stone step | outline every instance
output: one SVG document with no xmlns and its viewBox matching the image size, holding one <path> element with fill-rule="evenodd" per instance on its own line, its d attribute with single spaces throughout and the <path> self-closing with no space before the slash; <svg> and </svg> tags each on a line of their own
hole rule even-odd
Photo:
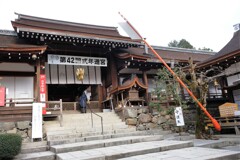
<svg viewBox="0 0 240 160">
<path fill-rule="evenodd" d="M 77 116 L 66 116 L 68 117 L 64 116 L 63 115 L 63 120 L 91 120 L 91 117 L 87 117 Z M 119 117 L 111 115 L 112 116 L 105 116 L 104 115 L 103 120 L 121 120 Z M 93 120 L 98 121 L 102 120 L 101 119 L 100 117 L 93 117 Z M 52 122 L 50 120 L 46 120 L 46 122 Z"/>
<path fill-rule="evenodd" d="M 182 142 L 184 141 L 173 141 L 163 140 L 161 141 L 157 141 L 145 142 L 129 144 L 108 147 L 79 151 L 72 152 L 62 153 L 56 155 L 57 160 L 70 160 L 79 159 L 77 160 L 84 159 L 116 159 L 138 155 L 163 151 L 182 148 L 191 147 L 193 146 L 193 142 L 188 141 Z"/>
<path fill-rule="evenodd" d="M 86 113 L 88 114 L 63 114 L 63 118 L 64 120 L 79 119 L 85 120 L 90 119 L 91 121 L 91 117 L 95 120 L 100 120 L 100 117 L 93 114 L 93 115 L 92 117 L 90 113 Z M 113 113 L 100 113 L 99 115 L 104 119 L 120 119 L 120 118 L 117 114 Z M 46 122 L 48 122 L 50 121 L 46 119 Z"/>
<path fill-rule="evenodd" d="M 66 124 L 90 124 L 91 126 L 92 122 L 91 119 L 71 119 L 69 120 L 63 119 L 63 122 L 61 123 Z M 108 123 L 106 124 L 113 123 L 126 123 L 120 119 L 103 119 L 103 123 Z M 47 125 L 55 125 L 59 126 L 59 121 L 57 120 L 53 120 L 55 121 L 44 121 L 44 124 Z M 93 122 L 93 124 L 101 124 L 101 120 L 99 119 L 94 119 Z"/>
<path fill-rule="evenodd" d="M 40 150 L 39 149 L 38 153 L 34 153 L 35 147 L 36 149 L 38 145 L 40 148 L 46 144 L 46 142 L 35 142 L 31 143 L 23 143 L 22 147 L 28 149 L 28 151 L 27 152 L 23 152 L 16 157 L 14 158 L 17 159 L 22 159 L 41 160 L 50 160 L 55 159 L 55 155 L 53 152 L 47 151 L 44 152 Z M 149 131 L 143 131 L 127 132 L 125 130 L 120 133 L 121 131 L 117 134 L 99 135 L 95 135 L 98 133 L 88 133 L 81 135 L 84 140 L 85 141 L 95 143 L 94 140 L 107 139 L 112 138 L 116 138 L 130 136 L 149 135 L 157 135 L 165 132 L 165 134 L 168 134 L 164 131 L 159 130 Z M 110 144 L 114 145 L 114 143 L 115 142 L 106 142 L 106 144 L 110 145 Z M 51 145 L 51 141 L 50 140 L 49 145 Z M 70 137 L 68 138 L 72 139 L 74 138 Z M 115 143 L 118 143 L 116 139 L 116 141 Z M 69 141 L 67 141 L 71 143 L 73 142 Z M 32 152 L 30 152 L 31 150 L 32 147 Z M 109 141 L 111 141 L 110 139 Z M 135 141 L 137 141 L 136 139 Z M 118 142 L 120 143 L 122 142 Z M 54 144 L 53 142 L 52 144 Z"/>
<path fill-rule="evenodd" d="M 45 129 L 47 132 L 54 131 L 60 131 L 73 130 L 73 131 L 75 130 L 79 132 L 81 132 L 88 131 L 86 132 L 93 131 L 100 131 L 102 130 L 102 126 L 101 125 L 92 127 L 93 126 L 86 125 L 88 126 L 69 126 L 63 127 L 65 126 L 61 127 L 45 127 Z M 111 124 L 107 125 L 103 125 L 103 129 L 104 131 L 109 130 L 123 129 L 127 129 L 128 127 L 128 125 L 122 124 Z"/>
<path fill-rule="evenodd" d="M 63 121 L 63 127 L 66 127 L 70 125 L 71 126 L 92 126 L 92 122 L 90 121 L 84 121 L 80 122 L 82 121 L 77 122 L 73 121 L 75 122 L 71 121 L 67 122 Z M 114 120 L 115 121 L 103 121 L 103 125 L 107 125 L 122 124 L 126 125 L 125 122 L 123 122 L 119 120 L 118 121 Z M 54 127 L 58 127 L 60 126 L 59 122 L 55 122 L 57 123 L 44 123 L 44 124 L 47 128 Z M 101 125 L 101 121 L 94 121 L 93 124 L 95 126 Z"/>
<path fill-rule="evenodd" d="M 135 160 L 139 159 L 144 160 L 157 160 L 161 159 L 182 160 L 190 159 L 199 160 L 208 160 L 212 159 L 217 160 L 230 159 L 235 160 L 240 159 L 240 152 L 236 152 L 227 150 L 216 149 L 206 148 L 195 147 L 192 147 L 188 148 L 184 148 L 175 150 L 171 150 L 162 152 L 153 153 L 141 155 L 128 157 L 129 158 L 123 158 L 119 160 Z"/>
<path fill-rule="evenodd" d="M 92 127 L 92 124 L 90 123 L 80 123 L 82 124 L 78 123 L 69 123 L 62 126 L 62 128 L 59 124 L 53 125 L 46 125 L 45 128 L 51 129 L 53 127 L 57 129 L 69 128 L 73 128 L 77 127 L 79 128 L 90 127 L 88 128 Z M 127 125 L 123 122 L 117 122 L 115 123 L 103 123 L 103 126 L 116 126 L 120 125 L 129 126 Z M 101 126 L 101 123 L 95 123 L 94 122 L 93 127 L 97 126 Z"/>
<path fill-rule="evenodd" d="M 93 116 L 89 115 L 85 116 L 80 114 L 81 115 L 74 114 L 70 114 L 72 115 L 63 115 L 63 118 L 68 119 L 79 119 L 77 118 L 82 119 L 92 119 L 90 118 L 97 119 L 95 120 L 102 119 L 98 116 L 94 115 Z M 110 118 L 109 119 L 113 118 L 111 119 L 121 119 L 118 115 L 114 114 L 110 114 L 112 115 L 101 115 L 102 118 L 104 119 L 104 118 L 106 119 Z M 50 121 L 48 120 L 46 119 L 46 121 Z"/>
<path fill-rule="evenodd" d="M 71 138 L 76 138 L 89 136 L 93 136 L 100 135 L 102 134 L 101 130 L 97 131 L 87 132 L 88 131 L 84 132 L 83 132 L 75 130 L 65 130 L 61 131 L 53 131 L 45 133 L 47 134 L 47 139 L 48 141 L 53 140 L 59 140 Z M 131 128 L 124 129 L 108 130 L 109 131 L 105 130 L 104 129 L 104 134 L 116 134 L 132 132 L 136 131 L 136 129 L 135 127 L 131 127 Z"/>
<path fill-rule="evenodd" d="M 97 140 L 91 141 L 82 142 L 67 144 L 51 146 L 49 150 L 55 153 L 62 153 L 75 151 L 92 149 L 97 148 L 107 147 L 112 146 L 116 146 L 126 144 L 130 144 L 142 142 L 154 141 L 158 141 L 163 139 L 163 136 L 159 135 L 154 135 L 156 136 L 131 136 L 127 137 L 113 138 L 101 140 Z"/>
<path fill-rule="evenodd" d="M 99 118 L 99 116 L 104 117 L 109 117 L 114 116 L 112 117 L 117 117 L 119 116 L 115 113 L 111 112 L 100 112 L 96 114 L 100 115 L 98 116 L 94 114 L 91 115 L 91 113 L 81 114 L 82 113 L 78 114 L 63 114 L 63 117 L 91 117 L 91 116 L 95 118 L 95 117 Z"/>
<path fill-rule="evenodd" d="M 48 146 L 46 141 L 41 141 L 39 142 L 34 142 L 22 143 L 21 152 L 22 153 L 31 153 L 40 152 L 47 151 L 49 147 Z"/>
<path fill-rule="evenodd" d="M 71 134 L 57 137 L 56 136 L 54 140 L 49 140 L 48 142 L 49 146 L 55 145 L 66 144 L 80 142 L 96 140 L 100 140 L 113 138 L 117 138 L 131 136 L 138 136 L 155 135 L 166 135 L 170 133 L 169 131 L 155 130 L 154 132 L 152 131 L 131 131 L 123 133 L 113 134 L 107 134 L 101 135 L 101 133 L 93 135 L 91 134 L 87 135 L 77 134 Z"/>
<path fill-rule="evenodd" d="M 95 115 L 91 116 L 89 113 L 89 115 L 85 115 L 79 114 L 81 115 L 74 114 L 72 115 L 63 115 L 63 118 L 70 119 L 80 118 L 81 120 L 81 118 L 84 119 L 92 119 L 90 118 L 97 119 L 102 119 L 100 117 Z M 99 115 L 103 118 L 107 118 L 112 119 L 110 118 L 116 119 L 120 119 L 120 117 L 119 117 L 115 114 L 106 114 L 104 115 Z"/>
<path fill-rule="evenodd" d="M 113 138 L 129 136 L 143 135 L 147 135 L 143 132 L 135 132 L 131 131 L 127 133 L 123 133 L 117 134 L 112 133 L 101 135 L 101 133 L 95 133 L 97 132 L 85 134 L 77 134 L 61 135 L 57 137 L 55 137 L 48 141 L 48 143 L 50 146 L 55 145 L 64 144 L 80 142 L 95 140 L 99 140 Z"/>
<path fill-rule="evenodd" d="M 223 139 L 215 140 L 210 140 L 198 139 L 194 139 L 194 146 L 197 147 L 213 148 L 222 148 L 227 146 L 231 146 L 235 145 L 240 144 L 240 139 L 227 139 L 221 138 Z"/>
<path fill-rule="evenodd" d="M 50 151 L 47 151 L 43 152 L 31 153 L 21 154 L 17 155 L 14 159 L 19 160 L 55 160 L 55 153 L 54 153 Z"/>
</svg>

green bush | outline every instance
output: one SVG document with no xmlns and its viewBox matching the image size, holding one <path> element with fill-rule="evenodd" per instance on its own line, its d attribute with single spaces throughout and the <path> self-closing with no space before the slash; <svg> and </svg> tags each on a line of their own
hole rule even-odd
<svg viewBox="0 0 240 160">
<path fill-rule="evenodd" d="M 20 135 L 16 134 L 0 134 L 0 159 L 5 158 L 12 158 L 18 154 L 19 154 L 21 150 L 22 140 Z"/>
</svg>

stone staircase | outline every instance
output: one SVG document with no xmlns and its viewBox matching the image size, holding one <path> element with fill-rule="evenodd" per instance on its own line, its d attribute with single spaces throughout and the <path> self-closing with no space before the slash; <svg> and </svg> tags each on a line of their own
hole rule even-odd
<svg viewBox="0 0 240 160">
<path fill-rule="evenodd" d="M 58 140 L 62 139 L 63 140 L 75 138 L 79 138 L 89 136 L 97 135 L 101 134 L 102 130 L 101 122 L 101 118 L 93 114 L 92 115 L 93 122 L 92 124 L 91 117 L 91 113 L 83 114 L 81 114 L 78 112 L 73 113 L 69 114 L 64 114 L 63 117 L 63 127 L 60 127 L 60 124 L 56 121 L 45 121 L 45 128 L 47 136 L 47 140 L 50 141 Z M 125 133 L 136 131 L 136 127 L 126 125 L 115 113 L 111 112 L 107 112 L 103 113 L 96 113 L 99 115 L 103 118 L 103 132 L 104 134 Z"/>
<path fill-rule="evenodd" d="M 18 155 L 15 159 L 44 160 L 62 160 L 89 159 L 93 160 L 100 159 L 98 160 L 113 159 L 127 159 L 131 160 L 136 159 L 153 159 L 157 160 L 162 159 L 174 159 L 178 160 L 185 159 L 223 159 L 236 159 L 240 158 L 240 152 L 199 147 L 194 147 L 194 141 L 189 138 L 185 138 L 186 141 L 175 139 L 177 138 L 170 138 L 174 136 L 169 132 L 160 130 L 136 131 L 135 127 L 130 127 L 121 121 L 116 114 L 111 112 L 112 113 L 98 113 L 103 117 L 104 135 L 101 134 L 101 129 L 98 117 L 94 116 L 94 125 L 92 128 L 90 114 L 64 114 L 63 121 L 64 119 L 62 128 L 57 121 L 49 121 L 45 122 L 45 126 L 47 137 L 47 142 L 38 142 L 23 144 L 22 149 L 22 153 Z"/>
</svg>

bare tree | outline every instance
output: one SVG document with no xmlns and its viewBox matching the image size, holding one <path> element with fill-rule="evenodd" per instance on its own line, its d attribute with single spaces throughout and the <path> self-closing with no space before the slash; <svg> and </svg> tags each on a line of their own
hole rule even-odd
<svg viewBox="0 0 240 160">
<path fill-rule="evenodd" d="M 187 80 L 186 75 L 186 73 L 181 72 L 181 77 L 189 87 L 190 89 L 199 100 L 202 104 L 205 108 L 207 104 L 207 96 L 209 87 L 209 83 L 213 81 L 213 78 L 211 77 L 207 77 L 207 74 L 213 69 L 208 70 L 204 72 L 197 73 L 195 72 L 196 64 L 194 64 L 192 58 L 190 58 L 189 61 L 189 70 L 188 72 L 191 78 L 189 79 L 191 80 Z M 205 123 L 206 117 L 203 111 L 198 107 L 196 107 L 197 112 L 196 115 L 196 122 L 195 137 L 199 139 L 211 139 L 212 137 L 208 128 Z"/>
</svg>

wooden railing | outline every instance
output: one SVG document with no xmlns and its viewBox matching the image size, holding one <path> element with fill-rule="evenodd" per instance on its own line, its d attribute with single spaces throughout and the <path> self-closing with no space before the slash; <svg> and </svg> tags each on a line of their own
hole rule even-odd
<svg viewBox="0 0 240 160">
<path fill-rule="evenodd" d="M 62 102 L 62 109 L 65 110 L 79 110 L 79 103 L 77 102 Z M 90 105 L 92 110 L 99 110 L 98 101 L 90 101 Z M 53 108 L 55 104 L 53 102 L 52 104 L 48 104 L 49 109 L 50 108 Z"/>
<path fill-rule="evenodd" d="M 216 99 L 223 98 L 223 95 L 220 93 L 210 93 L 208 94 L 207 95 L 207 99 Z M 181 95 L 183 96 L 183 97 L 187 100 L 191 98 L 188 94 Z M 227 97 L 226 96 L 226 98 L 227 98 Z"/>
<path fill-rule="evenodd" d="M 215 117 L 215 118 L 219 123 L 220 124 L 222 129 L 226 129 L 230 128 L 231 130 L 231 128 L 235 129 L 235 131 L 236 135 L 240 135 L 240 129 L 239 131 L 240 125 L 240 116 L 232 116 L 228 117 Z M 212 127 L 213 129 L 213 126 L 210 120 L 206 120 L 205 122 L 206 122 L 208 127 Z"/>
<path fill-rule="evenodd" d="M 99 117 L 101 121 L 101 132 L 102 130 L 101 134 L 103 135 L 104 134 L 103 125 L 103 117 L 96 113 L 92 110 L 89 104 L 87 104 L 87 108 L 90 110 L 91 114 L 91 119 L 92 127 L 93 129 L 93 114 Z"/>
<path fill-rule="evenodd" d="M 5 103 L 6 107 L 10 107 L 25 106 L 32 106 L 32 103 L 36 100 L 33 98 L 13 98 L 15 99 L 11 98 L 7 98 L 5 101 Z"/>
<path fill-rule="evenodd" d="M 0 107 L 0 122 L 9 122 L 28 121 L 32 121 L 32 103 L 34 103 L 34 99 L 24 98 L 17 98 L 15 99 L 6 99 L 6 103 L 5 101 L 6 106 L 4 107 Z M 62 128 L 63 114 L 63 108 L 62 101 L 61 99 L 58 101 L 50 101 L 38 102 L 40 103 L 44 103 L 49 106 L 51 106 L 52 103 L 54 107 L 46 107 L 46 110 L 47 112 L 51 111 L 51 114 L 47 114 L 43 116 L 46 117 L 53 116 L 51 117 L 57 116 L 59 120 L 60 125 Z"/>
<path fill-rule="evenodd" d="M 210 93 L 208 94 L 207 95 L 207 99 L 215 99 L 224 98 L 222 94 L 220 93 Z M 153 94 L 149 94 L 150 101 L 155 101 L 155 102 L 159 101 L 158 97 L 157 96 Z M 178 96 L 181 96 L 184 100 L 188 100 L 192 98 L 188 95 L 190 94 L 181 94 Z M 171 97 L 170 96 L 168 101 L 172 101 Z M 226 96 L 225 98 L 227 98 Z"/>
<path fill-rule="evenodd" d="M 0 122 L 10 122 L 27 121 L 32 121 L 32 106 L 28 106 L 26 107 L 0 107 Z"/>
<path fill-rule="evenodd" d="M 42 116 L 46 117 L 55 117 L 57 116 L 61 127 L 63 127 L 63 103 L 61 98 L 59 101 L 51 101 L 39 102 L 41 103 L 45 103 L 45 104 L 49 106 L 47 108 L 46 106 L 46 111 L 48 113 Z M 54 104 L 53 106 L 50 104 Z"/>
<path fill-rule="evenodd" d="M 27 121 L 31 121 L 32 119 L 32 104 L 34 100 L 33 98 L 17 98 L 13 99 L 11 98 L 5 100 L 5 107 L 0 107 L 0 122 L 10 122 Z"/>
</svg>

